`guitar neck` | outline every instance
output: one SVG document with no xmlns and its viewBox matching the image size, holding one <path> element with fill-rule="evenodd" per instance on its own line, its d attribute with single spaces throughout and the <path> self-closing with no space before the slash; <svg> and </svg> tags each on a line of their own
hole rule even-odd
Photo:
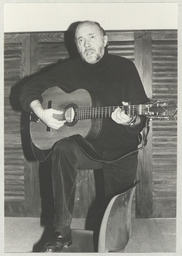
<svg viewBox="0 0 182 256">
<path fill-rule="evenodd" d="M 111 116 L 112 113 L 118 106 L 108 106 L 106 107 L 97 107 L 81 108 L 75 109 L 76 115 L 78 120 L 91 119 L 96 119 L 112 117 Z M 139 104 L 141 105 L 135 105 L 119 106 L 122 110 L 124 110 L 126 114 L 131 115 L 137 115 L 137 114 L 141 115 L 145 115 L 146 105 Z"/>
</svg>

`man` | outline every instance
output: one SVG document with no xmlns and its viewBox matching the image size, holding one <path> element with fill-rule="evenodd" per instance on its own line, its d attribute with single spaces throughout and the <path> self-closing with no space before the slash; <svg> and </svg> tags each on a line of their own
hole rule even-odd
<svg viewBox="0 0 182 256">
<path fill-rule="evenodd" d="M 43 252 L 57 252 L 62 251 L 63 247 L 71 244 L 71 232 L 70 228 L 74 204 L 76 176 L 79 169 L 103 169 L 104 179 L 103 184 L 105 191 L 105 197 L 107 202 L 111 197 L 128 189 L 134 184 L 137 167 L 137 153 L 130 154 L 123 158 L 119 157 L 136 150 L 139 142 L 138 135 L 143 128 L 145 123 L 145 117 L 137 115 L 131 116 L 126 114 L 123 110 L 118 107 L 113 112 L 110 118 L 103 119 L 102 129 L 98 137 L 94 138 L 87 138 L 87 142 L 91 145 L 93 151 L 101 160 L 98 161 L 85 154 L 75 141 L 77 135 L 57 141 L 52 149 L 52 172 L 54 203 L 55 208 L 54 221 L 54 233 L 52 239 L 44 245 Z M 146 103 L 148 99 L 145 93 L 139 76 L 133 62 L 121 57 L 108 54 L 106 50 L 108 39 L 103 29 L 98 23 L 90 21 L 79 22 L 75 32 L 75 42 L 80 56 L 74 59 L 70 59 L 56 65 L 46 73 L 37 75 L 23 86 L 20 98 L 22 106 L 25 111 L 33 110 L 36 115 L 49 127 L 53 129 L 61 129 L 65 124 L 65 120 L 60 121 L 54 118 L 52 114 L 62 114 L 62 110 L 44 109 L 41 104 L 42 100 L 41 93 L 51 86 L 59 86 L 66 92 L 72 92 L 79 88 L 85 89 L 92 95 L 97 95 L 101 100 L 105 106 L 116 106 L 127 105 L 129 101 L 132 104 L 139 104 Z"/>
</svg>

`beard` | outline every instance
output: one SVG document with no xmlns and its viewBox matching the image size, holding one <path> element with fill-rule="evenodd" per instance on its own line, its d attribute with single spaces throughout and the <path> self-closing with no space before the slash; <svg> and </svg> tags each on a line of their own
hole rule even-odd
<svg viewBox="0 0 182 256">
<path fill-rule="evenodd" d="M 93 64 L 97 62 L 103 57 L 104 53 L 104 49 L 101 47 L 100 47 L 98 52 L 93 48 L 91 48 L 85 49 L 83 53 L 80 52 L 80 54 L 82 58 L 83 59 L 87 62 L 91 64 Z"/>
</svg>

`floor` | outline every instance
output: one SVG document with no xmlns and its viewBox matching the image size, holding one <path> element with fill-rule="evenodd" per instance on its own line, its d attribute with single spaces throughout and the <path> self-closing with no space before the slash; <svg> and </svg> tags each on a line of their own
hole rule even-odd
<svg viewBox="0 0 182 256">
<path fill-rule="evenodd" d="M 176 252 L 176 219 L 132 219 L 132 226 L 133 232 L 128 244 L 127 245 L 124 252 L 127 253 L 142 253 L 146 252 L 150 253 L 155 252 Z M 4 235 L 4 252 L 32 252 L 32 248 L 39 240 L 43 232 L 43 227 L 40 226 L 40 222 L 38 218 L 25 218 L 5 217 Z M 80 219 L 74 219 L 72 225 L 72 229 L 82 228 L 82 225 L 84 229 L 84 221 Z M 75 230 L 73 239 L 76 239 L 77 231 Z M 91 247 L 92 246 L 88 245 L 88 252 L 91 252 Z M 83 239 L 84 244 L 86 241 L 86 235 Z M 78 248 L 74 251 L 78 252 Z M 72 248 L 72 253 L 74 250 L 74 248 Z"/>
</svg>

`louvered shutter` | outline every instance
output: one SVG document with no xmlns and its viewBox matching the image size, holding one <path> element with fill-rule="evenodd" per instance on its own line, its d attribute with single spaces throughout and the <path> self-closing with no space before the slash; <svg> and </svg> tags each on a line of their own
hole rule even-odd
<svg viewBox="0 0 182 256">
<path fill-rule="evenodd" d="M 29 48 L 27 52 L 26 50 L 28 46 L 29 35 L 18 35 L 14 34 L 5 36 L 4 55 L 4 109 L 5 113 L 4 118 L 4 129 L 5 147 L 4 151 L 5 161 L 5 193 L 6 209 L 11 215 L 11 211 L 15 211 L 21 215 L 25 198 L 25 190 L 24 167 L 24 158 L 22 148 L 20 132 L 20 117 L 19 106 L 16 96 L 18 97 L 18 95 L 14 95 L 12 99 L 9 99 L 11 91 L 11 89 L 20 79 L 29 74 L 29 67 L 27 64 L 29 61 Z M 16 206 L 16 210 L 12 208 L 12 205 Z M 11 106 L 12 103 L 13 109 Z"/>
<path fill-rule="evenodd" d="M 177 123 L 174 119 L 169 121 L 153 121 L 152 142 L 153 152 L 152 156 L 153 160 L 153 217 L 176 217 L 176 171 L 177 149 Z M 152 92 L 154 101 L 164 99 L 177 103 L 177 31 L 156 31 L 151 34 L 152 40 Z"/>
<path fill-rule="evenodd" d="M 37 60 L 37 69 L 39 70 L 44 67 L 56 62 L 60 59 L 64 59 L 68 58 L 68 54 L 64 41 L 64 33 L 62 32 L 58 33 L 41 33 L 35 34 L 36 38 L 36 40 L 34 40 L 34 45 L 37 41 L 37 50 L 36 48 L 37 54 L 36 58 Z"/>
</svg>

